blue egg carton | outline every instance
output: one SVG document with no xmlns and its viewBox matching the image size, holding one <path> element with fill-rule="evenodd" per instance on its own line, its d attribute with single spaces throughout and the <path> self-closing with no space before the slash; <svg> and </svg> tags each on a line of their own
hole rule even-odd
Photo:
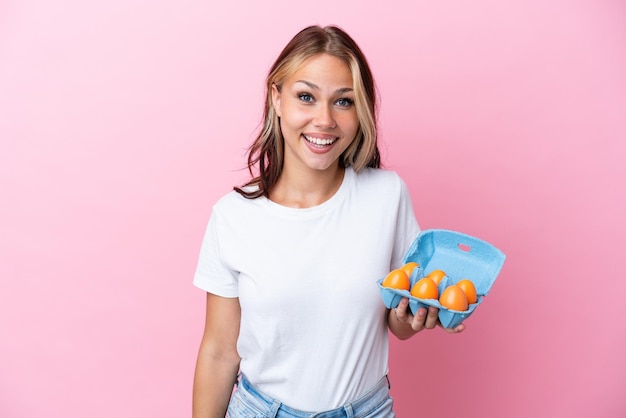
<svg viewBox="0 0 626 418">
<path fill-rule="evenodd" d="M 483 297 L 487 295 L 500 272 L 506 257 L 500 250 L 487 242 L 459 232 L 442 229 L 423 230 L 412 244 L 403 259 L 403 264 L 414 262 L 418 263 L 420 267 L 415 268 L 411 275 L 410 280 L 411 287 L 420 279 L 432 271 L 437 269 L 445 271 L 446 275 L 437 286 L 440 295 L 446 287 L 463 279 L 470 279 L 476 288 L 478 298 L 476 303 L 470 305 L 467 311 L 455 311 L 442 306 L 437 299 L 424 299 L 413 297 L 409 291 L 387 288 L 382 286 L 383 277 L 378 282 L 385 307 L 392 309 L 397 307 L 401 299 L 405 297 L 409 299 L 409 307 L 414 316 L 421 307 L 427 308 L 433 306 L 439 309 L 439 320 L 444 328 L 454 328 L 470 316 L 483 301 Z"/>
</svg>

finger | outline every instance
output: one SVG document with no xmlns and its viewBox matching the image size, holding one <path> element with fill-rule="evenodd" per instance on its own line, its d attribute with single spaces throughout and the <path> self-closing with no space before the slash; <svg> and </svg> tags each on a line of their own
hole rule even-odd
<svg viewBox="0 0 626 418">
<path fill-rule="evenodd" d="M 420 331 L 425 328 L 424 327 L 426 319 L 427 313 L 427 309 L 422 307 L 418 309 L 418 310 L 412 321 L 411 326 L 414 331 Z"/>
<path fill-rule="evenodd" d="M 455 333 L 459 333 L 463 331 L 465 329 L 465 325 L 463 324 L 459 324 L 459 325 L 453 329 L 454 334 Z"/>
<path fill-rule="evenodd" d="M 444 328 L 445 331 L 451 334 L 454 334 L 462 332 L 464 329 L 465 331 L 465 325 L 462 323 L 453 328 Z"/>
<path fill-rule="evenodd" d="M 438 320 L 438 309 L 435 307 L 429 307 L 428 312 L 428 314 L 425 320 L 424 327 L 428 329 L 431 329 L 437 326 Z"/>
<path fill-rule="evenodd" d="M 410 311 L 408 307 L 409 303 L 408 298 L 402 298 L 398 305 L 395 309 L 396 316 L 399 321 L 404 322 L 411 322 L 412 319 Z"/>
</svg>

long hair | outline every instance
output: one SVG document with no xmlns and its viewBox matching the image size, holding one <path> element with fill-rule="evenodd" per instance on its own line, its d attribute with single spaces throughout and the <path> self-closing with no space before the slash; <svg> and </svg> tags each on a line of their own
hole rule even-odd
<svg viewBox="0 0 626 418">
<path fill-rule="evenodd" d="M 380 155 L 377 143 L 376 92 L 374 80 L 367 60 L 355 41 L 341 29 L 335 26 L 309 26 L 298 33 L 285 47 L 272 66 L 266 79 L 266 96 L 262 128 L 256 139 L 249 148 L 247 166 L 252 179 L 243 186 L 233 188 L 245 197 L 252 199 L 262 196 L 268 197 L 273 187 L 277 182 L 282 172 L 284 155 L 284 140 L 280 127 L 279 119 L 273 106 L 271 93 L 273 84 L 280 90 L 285 79 L 297 71 L 306 60 L 317 54 L 325 53 L 336 57 L 344 61 L 350 69 L 354 86 L 356 112 L 359 124 L 355 139 L 340 157 L 339 163 L 344 167 L 352 166 L 355 172 L 367 167 L 380 168 Z M 258 172 L 255 176 L 254 171 L 258 164 Z"/>
</svg>

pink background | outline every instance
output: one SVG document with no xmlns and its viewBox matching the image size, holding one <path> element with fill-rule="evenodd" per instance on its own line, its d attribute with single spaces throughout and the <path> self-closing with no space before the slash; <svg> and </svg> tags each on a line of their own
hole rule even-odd
<svg viewBox="0 0 626 418">
<path fill-rule="evenodd" d="M 626 144 L 626 4 L 616 0 L 417 1 L 221 2 L 189 0 L 112 0 L 107 2 L 4 0 L 0 10 L 0 417 L 188 417 L 193 369 L 203 323 L 204 294 L 190 285 L 211 203 L 247 177 L 241 167 L 260 118 L 264 76 L 274 57 L 295 32 L 310 23 L 339 24 L 355 37 L 370 59 L 381 93 L 382 149 L 387 167 L 397 170 L 408 182 L 421 227 L 455 229 L 491 241 L 509 256 L 489 296 L 467 323 L 467 332 L 455 337 L 433 330 L 406 342 L 392 341 L 391 380 L 399 417 L 622 417 L 626 415 L 626 326 L 624 322 L 626 283 L 620 271 L 626 234 Z"/>
</svg>

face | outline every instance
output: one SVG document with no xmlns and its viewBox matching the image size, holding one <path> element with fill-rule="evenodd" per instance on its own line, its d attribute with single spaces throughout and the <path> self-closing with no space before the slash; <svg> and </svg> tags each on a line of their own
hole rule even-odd
<svg viewBox="0 0 626 418">
<path fill-rule="evenodd" d="M 354 100 L 353 81 L 350 70 L 346 63 L 338 58 L 327 54 L 320 54 L 307 59 L 296 72 L 284 80 L 281 91 L 274 85 L 272 91 L 273 105 L 280 119 L 280 124 L 285 143 L 284 166 L 285 173 L 299 170 L 332 172 L 338 170 L 338 159 L 354 139 L 359 125 Z"/>
</svg>

